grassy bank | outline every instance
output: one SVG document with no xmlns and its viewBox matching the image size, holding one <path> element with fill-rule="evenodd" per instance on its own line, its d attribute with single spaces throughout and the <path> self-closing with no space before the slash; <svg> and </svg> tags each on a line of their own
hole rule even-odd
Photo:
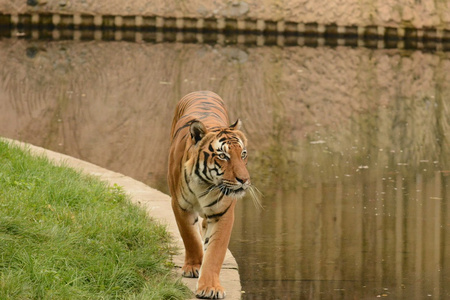
<svg viewBox="0 0 450 300">
<path fill-rule="evenodd" d="M 169 237 L 164 228 L 150 221 L 143 210 L 129 204 L 124 193 L 117 187 L 112 188 L 95 178 L 83 175 L 69 168 L 52 165 L 47 159 L 33 157 L 27 152 L 0 140 L 0 299 L 183 299 L 190 295 L 188 289 L 171 275 L 172 266 L 169 260 Z"/>
</svg>

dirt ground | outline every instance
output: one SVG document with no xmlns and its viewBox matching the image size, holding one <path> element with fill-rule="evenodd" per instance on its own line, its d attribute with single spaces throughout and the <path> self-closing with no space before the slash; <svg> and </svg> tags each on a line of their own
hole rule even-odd
<svg viewBox="0 0 450 300">
<path fill-rule="evenodd" d="M 250 0 L 246 1 L 226 0 L 205 1 L 201 0 L 131 0 L 125 1 L 115 0 L 0 0 L 0 13 L 52 12 L 57 13 L 81 13 L 107 15 L 153 15 L 165 17 L 192 17 L 196 18 L 213 17 L 247 18 L 269 20 L 281 20 L 308 23 L 315 22 L 321 24 L 328 24 L 365 26 L 369 25 L 388 26 L 412 26 L 418 28 L 433 27 L 450 29 L 450 0 L 439 1 L 429 0 L 414 1 L 408 0 L 319 0 L 312 1 L 302 0 Z"/>
</svg>

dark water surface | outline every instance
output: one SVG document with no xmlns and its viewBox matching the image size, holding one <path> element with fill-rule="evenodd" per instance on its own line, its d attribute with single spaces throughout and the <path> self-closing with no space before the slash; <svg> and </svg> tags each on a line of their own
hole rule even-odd
<svg viewBox="0 0 450 300">
<path fill-rule="evenodd" d="M 450 299 L 450 54 L 397 50 L 374 50 L 363 48 L 254 47 L 250 48 L 173 43 L 145 44 L 118 42 L 50 42 L 11 40 L 0 40 L 0 136 L 17 139 L 80 158 L 133 177 L 167 193 L 166 170 L 171 119 L 176 102 L 187 92 L 206 89 L 215 91 L 226 100 L 232 119 L 241 118 L 249 140 L 249 166 L 254 184 L 262 192 L 264 209 L 257 209 L 249 198 L 239 202 L 230 249 L 238 261 L 245 299 Z"/>
</svg>

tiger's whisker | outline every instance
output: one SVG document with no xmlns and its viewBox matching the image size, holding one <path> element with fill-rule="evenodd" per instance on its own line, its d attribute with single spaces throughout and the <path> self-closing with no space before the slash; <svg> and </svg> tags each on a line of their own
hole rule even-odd
<svg viewBox="0 0 450 300">
<path fill-rule="evenodd" d="M 207 189 L 205 192 L 198 196 L 200 197 L 204 197 L 208 196 L 211 192 L 217 189 L 219 189 L 219 187 L 214 185 L 213 185 L 208 188 Z"/>
<path fill-rule="evenodd" d="M 261 204 L 260 195 L 262 196 L 262 193 L 257 188 L 252 185 L 248 188 L 251 197 L 256 209 L 259 211 L 264 209 L 263 205 Z"/>
</svg>

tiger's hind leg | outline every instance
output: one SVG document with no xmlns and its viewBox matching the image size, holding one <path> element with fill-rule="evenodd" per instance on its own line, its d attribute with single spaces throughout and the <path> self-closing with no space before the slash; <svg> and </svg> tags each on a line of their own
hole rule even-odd
<svg viewBox="0 0 450 300">
<path fill-rule="evenodd" d="M 199 230 L 198 219 L 198 214 L 182 209 L 179 205 L 176 199 L 172 199 L 172 206 L 176 220 L 185 248 L 185 260 L 182 269 L 182 276 L 184 277 L 197 278 L 199 275 L 203 257 L 203 253 L 202 242 Z"/>
</svg>

